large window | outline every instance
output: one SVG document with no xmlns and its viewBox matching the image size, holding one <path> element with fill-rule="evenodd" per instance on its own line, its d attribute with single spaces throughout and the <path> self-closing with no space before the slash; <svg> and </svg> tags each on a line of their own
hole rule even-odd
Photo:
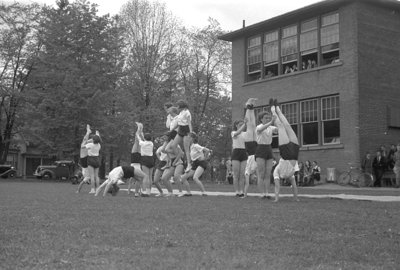
<svg viewBox="0 0 400 270">
<path fill-rule="evenodd" d="M 339 59 L 339 14 L 337 13 L 326 15 L 321 17 L 321 42 L 322 64 L 324 65 L 329 64 Z"/>
<path fill-rule="evenodd" d="M 261 40 L 261 36 L 256 36 L 258 37 L 253 37 L 248 40 L 247 62 L 248 70 L 249 80 L 256 80 L 261 78 L 261 66 L 262 56 Z"/>
<path fill-rule="evenodd" d="M 323 144 L 336 144 L 340 143 L 340 118 L 339 103 L 339 99 L 338 95 L 333 97 L 326 97 L 321 99 L 321 109 L 322 113 L 321 117 L 322 123 L 322 134 Z"/>
<path fill-rule="evenodd" d="M 317 98 L 312 100 L 302 101 L 301 104 L 301 114 L 302 136 L 302 145 L 318 145 L 319 141 L 318 139 L 319 135 L 318 128 L 319 125 L 318 120 L 318 102 Z"/>
<path fill-rule="evenodd" d="M 318 62 L 318 50 L 317 52 L 318 44 L 318 22 L 316 18 L 312 20 L 306 21 L 301 23 L 300 45 L 301 59 L 301 70 L 310 69 L 316 67 Z"/>
<path fill-rule="evenodd" d="M 265 34 L 264 40 L 263 53 L 264 69 L 264 73 L 266 77 L 272 77 L 278 75 L 279 50 L 278 31 L 274 31 L 269 33 Z"/>
<path fill-rule="evenodd" d="M 297 51 L 298 53 L 297 44 L 297 25 L 293 25 L 282 29 L 281 51 L 282 67 L 282 73 L 285 74 L 297 71 Z"/>
</svg>

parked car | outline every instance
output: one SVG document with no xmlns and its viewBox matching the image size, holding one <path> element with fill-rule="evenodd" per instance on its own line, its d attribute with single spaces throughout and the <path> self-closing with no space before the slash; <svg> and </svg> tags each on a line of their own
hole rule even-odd
<svg viewBox="0 0 400 270">
<path fill-rule="evenodd" d="M 39 179 L 44 179 L 48 180 L 49 179 L 70 180 L 74 183 L 79 183 L 79 181 L 82 177 L 81 167 L 73 161 L 67 160 L 62 160 L 58 161 L 55 161 L 53 165 L 39 165 L 34 173 L 34 176 Z"/>
<path fill-rule="evenodd" d="M 0 177 L 5 178 L 12 177 L 10 178 L 15 177 L 16 173 L 16 169 L 12 166 L 8 164 L 2 164 L 4 165 L 0 165 Z"/>
</svg>

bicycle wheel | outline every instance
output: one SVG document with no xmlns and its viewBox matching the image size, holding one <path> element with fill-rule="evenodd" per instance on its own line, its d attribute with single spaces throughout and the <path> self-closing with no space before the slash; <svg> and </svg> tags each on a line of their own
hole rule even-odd
<svg viewBox="0 0 400 270">
<path fill-rule="evenodd" d="M 350 181 L 350 176 L 348 172 L 344 172 L 340 174 L 337 180 L 337 184 L 342 185 L 348 185 Z"/>
</svg>

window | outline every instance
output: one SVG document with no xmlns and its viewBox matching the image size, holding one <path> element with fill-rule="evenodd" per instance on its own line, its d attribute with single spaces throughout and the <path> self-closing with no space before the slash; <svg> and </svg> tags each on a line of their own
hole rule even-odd
<svg viewBox="0 0 400 270">
<path fill-rule="evenodd" d="M 321 17 L 321 43 L 322 63 L 323 65 L 330 64 L 339 58 L 339 14 L 337 13 L 326 15 Z"/>
<path fill-rule="evenodd" d="M 339 103 L 339 99 L 338 95 L 333 97 L 326 97 L 321 99 L 321 109 L 322 113 L 321 118 L 322 122 L 323 144 L 336 144 L 340 143 L 340 118 Z"/>
<path fill-rule="evenodd" d="M 256 80 L 261 78 L 261 58 L 262 54 L 261 41 L 261 36 L 256 36 L 258 37 L 253 37 L 248 39 L 247 61 L 248 71 L 248 79 L 249 81 Z"/>
<path fill-rule="evenodd" d="M 394 128 L 400 128 L 400 108 L 392 106 L 388 107 L 388 112 L 389 120 L 388 118 L 389 127 Z"/>
<path fill-rule="evenodd" d="M 316 67 L 318 62 L 318 53 L 317 49 L 318 45 L 318 34 L 317 30 L 318 26 L 318 22 L 316 18 L 312 20 L 306 21 L 301 24 L 300 44 L 301 60 L 301 70 L 310 69 Z"/>
<path fill-rule="evenodd" d="M 316 145 L 319 143 L 318 136 L 319 138 L 318 125 L 318 102 L 317 98 L 312 100 L 302 101 L 301 104 L 301 114 L 302 136 L 302 145 Z"/>
<path fill-rule="evenodd" d="M 263 50 L 264 72 L 266 78 L 278 75 L 279 50 L 278 31 L 276 31 L 265 34 Z"/>
<path fill-rule="evenodd" d="M 285 74 L 297 71 L 297 51 L 298 53 L 297 46 L 297 25 L 293 25 L 282 29 L 281 50 L 282 72 L 284 74 Z"/>
</svg>

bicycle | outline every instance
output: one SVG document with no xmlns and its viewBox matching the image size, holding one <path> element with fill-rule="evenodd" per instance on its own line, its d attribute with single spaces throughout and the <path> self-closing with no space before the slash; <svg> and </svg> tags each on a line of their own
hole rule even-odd
<svg viewBox="0 0 400 270">
<path fill-rule="evenodd" d="M 341 173 L 337 179 L 337 183 L 340 185 L 351 185 L 357 187 L 372 187 L 374 182 L 374 178 L 372 174 L 365 172 L 360 168 L 352 166 L 350 162 L 349 165 L 349 169 L 346 171 Z"/>
</svg>

